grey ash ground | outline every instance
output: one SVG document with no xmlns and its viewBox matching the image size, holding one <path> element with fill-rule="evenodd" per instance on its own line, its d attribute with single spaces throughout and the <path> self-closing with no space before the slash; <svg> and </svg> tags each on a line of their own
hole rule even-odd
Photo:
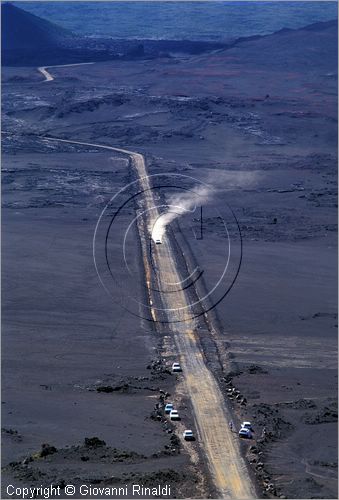
<svg viewBox="0 0 339 500">
<path fill-rule="evenodd" d="M 186 447 L 175 438 L 175 428 L 165 423 L 161 409 L 162 401 L 181 397 L 183 421 L 192 424 L 191 409 L 176 376 L 169 375 L 159 358 L 170 364 L 171 340 L 159 338 L 150 324 L 127 314 L 101 289 L 92 261 L 92 238 L 97 219 L 112 194 L 131 180 L 128 162 L 123 156 L 93 148 L 47 142 L 43 135 L 128 148 L 146 154 L 149 173 L 176 172 L 218 182 L 225 188 L 224 200 L 233 208 L 241 228 L 244 246 L 243 265 L 235 287 L 216 311 L 221 333 L 213 340 L 201 339 L 212 370 L 218 357 L 217 377 L 234 412 L 235 423 L 246 417 L 255 423 L 255 440 L 242 446 L 262 497 L 337 498 L 337 356 L 336 273 L 337 189 L 336 166 L 337 108 L 336 23 L 323 23 L 301 30 L 284 32 L 244 42 L 232 48 L 209 53 L 142 60 L 113 60 L 86 66 L 50 69 L 56 80 L 46 83 L 34 67 L 3 67 L 3 388 L 2 415 L 3 437 L 3 488 L 9 480 L 28 485 L 81 481 L 99 484 L 139 481 L 146 483 L 171 482 L 175 497 L 214 495 L 197 444 Z M 181 228 L 194 257 L 202 267 L 222 262 L 224 237 L 214 216 L 206 215 L 204 240 L 198 242 Z M 135 280 L 117 268 L 117 277 L 134 290 Z M 128 248 L 128 257 L 138 263 L 137 234 L 134 246 Z M 42 453 L 41 444 L 52 445 L 52 453 Z M 121 219 L 122 226 L 131 214 L 125 213 Z M 94 436 L 105 442 L 87 441 Z"/>
</svg>

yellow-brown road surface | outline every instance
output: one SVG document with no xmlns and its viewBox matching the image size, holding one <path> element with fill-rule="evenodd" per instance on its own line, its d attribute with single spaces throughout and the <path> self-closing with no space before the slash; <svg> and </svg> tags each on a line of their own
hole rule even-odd
<svg viewBox="0 0 339 500">
<path fill-rule="evenodd" d="M 197 320 L 192 317 L 187 296 L 184 290 L 178 290 L 174 292 L 174 284 L 181 281 L 169 240 L 165 235 L 162 245 L 156 245 L 153 256 L 158 274 L 156 278 L 159 286 L 163 290 L 162 301 L 169 322 L 176 321 L 167 325 L 173 333 L 176 345 L 180 355 L 180 361 L 183 371 L 187 393 L 191 401 L 200 444 L 207 457 L 210 471 L 216 488 L 221 498 L 255 498 L 255 492 L 244 461 L 241 455 L 237 437 L 231 431 L 228 423 L 230 417 L 223 396 L 213 375 L 206 365 L 199 341 L 196 332 Z M 158 215 L 155 202 L 147 174 L 144 158 L 141 154 L 118 148 L 74 141 L 52 139 L 57 141 L 108 149 L 129 155 L 136 170 L 144 192 L 144 209 L 153 220 L 148 220 L 148 227 L 143 230 L 149 230 Z M 144 254 L 147 281 L 150 286 L 151 271 Z M 143 235 L 143 239 L 149 240 L 150 235 Z M 156 319 L 156 310 L 152 310 L 153 318 Z M 153 294 L 149 291 L 150 299 Z M 171 293 L 165 293 L 171 289 Z"/>
</svg>

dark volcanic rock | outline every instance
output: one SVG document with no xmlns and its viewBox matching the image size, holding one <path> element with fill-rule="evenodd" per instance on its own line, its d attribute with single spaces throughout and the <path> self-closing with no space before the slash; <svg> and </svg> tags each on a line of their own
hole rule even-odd
<svg viewBox="0 0 339 500">
<path fill-rule="evenodd" d="M 10 437 L 16 441 L 22 441 L 22 437 L 15 429 L 9 428 L 10 429 L 5 428 L 1 428 L 2 435 L 10 436 Z"/>
<path fill-rule="evenodd" d="M 267 370 L 266 370 L 261 367 L 257 365 L 250 365 L 247 370 L 249 374 L 266 374 L 268 373 Z"/>
<path fill-rule="evenodd" d="M 313 400 L 309 399 L 302 399 L 295 401 L 278 403 L 276 406 L 289 408 L 298 409 L 311 409 L 316 408 L 316 405 Z"/>
<path fill-rule="evenodd" d="M 101 386 L 97 387 L 97 392 L 99 392 L 110 393 L 114 391 L 114 388 L 111 386 Z"/>
<path fill-rule="evenodd" d="M 304 420 L 305 423 L 310 425 L 314 425 L 324 423 L 328 423 L 337 422 L 338 420 L 338 413 L 337 409 L 333 409 L 328 407 L 325 407 L 319 412 L 315 415 L 305 415 Z"/>
<path fill-rule="evenodd" d="M 129 384 L 125 383 L 124 384 L 112 386 L 109 385 L 105 386 L 98 386 L 96 390 L 97 390 L 97 392 L 107 393 L 116 392 L 127 392 L 129 389 Z"/>
<path fill-rule="evenodd" d="M 41 458 L 51 455 L 57 452 L 59 450 L 55 449 L 57 448 L 46 443 L 45 442 L 42 446 L 41 450 L 39 454 Z"/>
<path fill-rule="evenodd" d="M 106 445 L 105 441 L 101 440 L 97 437 L 94 437 L 90 438 L 85 438 L 85 446 L 88 447 L 97 447 L 104 446 Z"/>
</svg>

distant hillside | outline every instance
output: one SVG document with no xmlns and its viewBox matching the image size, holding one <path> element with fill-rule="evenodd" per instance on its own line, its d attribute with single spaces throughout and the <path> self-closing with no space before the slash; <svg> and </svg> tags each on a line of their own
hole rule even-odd
<svg viewBox="0 0 339 500">
<path fill-rule="evenodd" d="M 1 39 L 2 47 L 7 51 L 23 49 L 36 49 L 40 50 L 46 47 L 58 47 L 74 37 L 71 32 L 48 21 L 27 12 L 9 3 L 6 3 L 1 6 Z"/>
<path fill-rule="evenodd" d="M 9 3 L 6 3 L 1 5 L 1 53 L 3 66 L 38 66 L 92 61 L 105 60 L 117 57 L 112 50 L 101 50 L 96 48 L 94 43 L 90 47 L 85 38 L 80 37 L 65 29 L 51 22 L 34 15 Z"/>
<path fill-rule="evenodd" d="M 75 35 L 71 32 L 48 21 L 25 11 L 9 3 L 1 5 L 1 26 L 2 30 L 1 37 L 2 46 L 1 51 L 3 66 L 38 66 L 117 59 L 129 59 L 152 58 L 162 56 L 170 57 L 170 53 L 182 53 L 197 54 L 208 51 L 224 48 L 225 44 L 210 42 L 147 40 L 117 40 L 96 38 L 88 38 Z"/>
<path fill-rule="evenodd" d="M 51 22 L 34 15 L 9 3 L 1 5 L 1 53 L 3 66 L 43 66 L 82 62 L 99 61 L 115 59 L 147 59 L 159 57 L 171 57 L 177 54 L 198 54 L 247 46 L 250 42 L 255 49 L 257 65 L 262 58 L 266 58 L 266 44 L 271 52 L 275 49 L 277 56 L 271 63 L 280 63 L 280 53 L 285 43 L 289 44 L 290 40 L 295 40 L 294 52 L 289 49 L 292 59 L 296 57 L 297 52 L 300 57 L 304 57 L 314 37 L 325 39 L 331 31 L 335 35 L 337 28 L 337 21 L 332 21 L 315 23 L 297 30 L 283 29 L 274 34 L 239 38 L 225 43 L 202 41 L 178 40 L 123 40 L 96 38 L 88 38 L 76 35 L 69 31 Z M 327 53 L 325 58 L 319 58 L 327 60 Z M 320 46 L 317 41 L 316 47 Z"/>
<path fill-rule="evenodd" d="M 37 16 L 31 14 L 9 3 L 2 4 L 2 65 L 7 66 L 38 66 L 117 59 L 133 59 L 163 57 L 171 57 L 171 53 L 180 53 L 197 54 L 213 50 L 224 48 L 225 44 L 210 42 L 199 42 L 181 40 L 177 41 L 151 40 L 118 40 L 95 38 L 88 38 L 75 35 L 69 31 Z"/>
<path fill-rule="evenodd" d="M 67 47 L 75 41 L 77 37 L 69 31 L 50 22 L 27 12 L 9 3 L 1 4 L 1 47 L 2 65 L 6 66 L 9 65 L 42 65 L 51 63 L 68 62 L 70 61 Z"/>
</svg>

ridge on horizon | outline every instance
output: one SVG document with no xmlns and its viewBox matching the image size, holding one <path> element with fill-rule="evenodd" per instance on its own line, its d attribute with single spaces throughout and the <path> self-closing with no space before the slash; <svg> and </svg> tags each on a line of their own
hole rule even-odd
<svg viewBox="0 0 339 500">
<path fill-rule="evenodd" d="M 216 42 L 170 39 L 154 40 L 145 38 L 121 39 L 109 39 L 102 37 L 88 37 L 77 34 L 61 26 L 16 6 L 11 2 L 6 2 L 1 5 L 1 25 L 2 61 L 3 65 L 37 65 L 106 60 L 121 58 L 122 53 L 124 58 L 156 57 L 166 55 L 170 57 L 170 52 L 186 52 L 190 54 L 197 54 L 212 50 L 227 50 L 239 44 L 246 42 L 305 30 L 310 31 L 320 31 L 337 25 L 337 20 L 319 21 L 300 28 L 284 28 L 269 34 L 238 37 L 228 42 Z M 100 39 L 101 49 L 96 45 Z M 103 49 L 102 41 L 107 42 Z"/>
</svg>

